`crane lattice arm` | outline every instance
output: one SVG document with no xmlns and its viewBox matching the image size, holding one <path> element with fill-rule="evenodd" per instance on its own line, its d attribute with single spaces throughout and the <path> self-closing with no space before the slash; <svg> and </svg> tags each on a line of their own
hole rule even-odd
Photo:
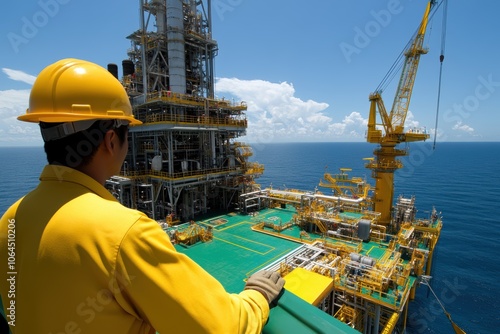
<svg viewBox="0 0 500 334">
<path fill-rule="evenodd" d="M 420 55 L 427 53 L 427 49 L 423 47 L 423 43 L 431 9 L 435 3 L 435 0 L 431 0 L 427 6 L 419 28 L 415 37 L 405 52 L 405 60 L 402 72 L 390 114 L 387 113 L 380 91 L 371 94 L 369 98 L 371 102 L 370 113 L 368 123 L 368 131 L 367 140 L 372 143 L 393 142 L 397 143 L 424 140 L 430 137 L 428 134 L 416 132 L 404 133 L 404 125 L 408 110 L 417 71 L 420 58 Z M 383 135 L 381 130 L 377 130 L 376 125 L 376 120 L 377 108 L 380 115 L 385 134 Z"/>
</svg>

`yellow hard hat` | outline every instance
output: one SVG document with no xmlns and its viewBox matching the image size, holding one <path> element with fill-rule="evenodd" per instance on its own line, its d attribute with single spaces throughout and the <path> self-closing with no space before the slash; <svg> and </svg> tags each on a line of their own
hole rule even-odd
<svg viewBox="0 0 500 334">
<path fill-rule="evenodd" d="M 130 125 L 143 124 L 139 120 L 135 119 L 132 113 L 132 108 L 127 94 L 121 83 L 110 73 L 99 65 L 83 60 L 68 58 L 56 62 L 43 69 L 34 83 L 30 94 L 29 107 L 24 115 L 18 117 L 20 121 L 34 122 L 61 123 L 85 121 L 103 119 L 110 119 L 128 121 Z"/>
</svg>

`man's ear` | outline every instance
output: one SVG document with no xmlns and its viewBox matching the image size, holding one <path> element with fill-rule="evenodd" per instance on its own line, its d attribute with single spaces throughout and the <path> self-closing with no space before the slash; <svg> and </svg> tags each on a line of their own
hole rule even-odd
<svg viewBox="0 0 500 334">
<path fill-rule="evenodd" d="M 115 131 L 111 130 L 109 130 L 105 133 L 104 138 L 102 143 L 104 147 L 103 148 L 107 150 L 107 151 L 111 153 L 114 150 L 115 146 L 116 135 Z"/>
</svg>

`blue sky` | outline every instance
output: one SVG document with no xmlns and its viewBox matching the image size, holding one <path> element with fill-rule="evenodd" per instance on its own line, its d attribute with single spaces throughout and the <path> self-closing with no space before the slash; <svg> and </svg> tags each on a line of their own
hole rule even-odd
<svg viewBox="0 0 500 334">
<path fill-rule="evenodd" d="M 426 5 L 426 0 L 335 1 L 331 0 L 291 1 L 277 0 L 213 0 L 213 36 L 220 48 L 216 58 L 217 96 L 247 102 L 249 126 L 245 142 L 342 141 L 364 141 L 369 108 L 368 96 L 378 85 L 417 27 Z M 0 34 L 2 49 L 0 56 L 0 146 L 24 145 L 37 146 L 42 144 L 37 126 L 15 120 L 27 107 L 30 88 L 37 74 L 47 65 L 62 58 L 71 57 L 93 61 L 105 67 L 107 63 L 121 64 L 131 43 L 125 37 L 139 28 L 139 1 L 51 0 L 20 0 L 10 2 L 7 10 L 2 11 Z M 446 47 L 439 117 L 438 141 L 500 141 L 500 71 L 499 22 L 500 2 L 496 0 L 466 1 L 449 1 Z M 406 125 L 425 128 L 433 134 L 436 115 L 442 14 L 440 9 L 428 29 L 425 45 L 431 50 L 421 60 Z M 398 76 L 383 94 L 386 107 L 391 108 Z"/>
</svg>

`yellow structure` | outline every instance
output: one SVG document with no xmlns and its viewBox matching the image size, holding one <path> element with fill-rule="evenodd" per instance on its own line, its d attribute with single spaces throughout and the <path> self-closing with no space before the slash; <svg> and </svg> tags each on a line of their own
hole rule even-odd
<svg viewBox="0 0 500 334">
<path fill-rule="evenodd" d="M 188 228 L 183 231 L 176 231 L 173 235 L 174 242 L 188 245 L 192 245 L 199 241 L 205 242 L 209 241 L 213 239 L 213 235 L 211 229 L 209 228 L 206 229 L 201 226 L 193 221 L 189 224 Z"/>
<path fill-rule="evenodd" d="M 434 249 L 438 241 L 442 225 L 439 214 L 434 208 L 429 219 L 415 218 L 414 198 L 399 197 L 395 205 L 393 225 L 396 232 L 390 234 L 384 225 L 379 224 L 380 213 L 363 209 L 365 200 L 361 198 L 355 207 L 352 198 L 341 196 L 332 196 L 295 190 L 276 190 L 268 188 L 243 195 L 239 198 L 247 207 L 272 208 L 273 214 L 266 211 L 251 218 L 254 222 L 252 230 L 285 239 L 300 242 L 304 244 L 269 266 L 269 270 L 279 271 L 287 281 L 286 288 L 301 298 L 359 331 L 378 333 L 382 331 L 389 333 L 396 327 L 405 328 L 408 303 L 414 298 L 419 276 L 430 273 Z M 295 210 L 289 209 L 292 204 Z"/>
<path fill-rule="evenodd" d="M 332 189 L 335 195 L 340 196 L 344 196 L 354 198 L 368 198 L 369 191 L 371 190 L 371 186 L 367 183 L 360 177 L 355 177 L 349 178 L 348 172 L 353 170 L 350 168 L 340 168 L 340 173 L 333 175 L 329 173 L 324 174 L 324 180 L 320 180 L 319 186 Z"/>
<path fill-rule="evenodd" d="M 311 271 L 301 268 L 296 268 L 284 277 L 286 282 L 285 287 L 286 289 L 306 301 L 315 306 L 319 305 L 333 289 L 333 279 Z"/>
<path fill-rule="evenodd" d="M 374 198 L 374 211 L 381 213 L 381 224 L 389 225 L 391 218 L 391 211 L 393 200 L 394 171 L 403 167 L 402 163 L 395 157 L 407 155 L 409 151 L 402 149 L 395 149 L 397 144 L 425 140 L 430 137 L 424 130 L 412 129 L 405 132 L 404 125 L 419 63 L 420 55 L 427 53 L 427 49 L 423 48 L 423 43 L 430 12 L 435 1 L 431 0 L 428 4 L 416 36 L 405 53 L 405 62 L 392 108 L 388 115 L 381 94 L 381 89 L 378 89 L 368 97 L 371 103 L 368 123 L 367 142 L 379 144 L 379 148 L 374 151 L 375 159 L 367 163 L 366 167 L 371 169 L 376 183 Z M 377 111 L 381 119 L 381 123 L 377 123 L 376 119 Z M 384 131 L 378 129 L 377 125 L 382 126 Z"/>
</svg>

